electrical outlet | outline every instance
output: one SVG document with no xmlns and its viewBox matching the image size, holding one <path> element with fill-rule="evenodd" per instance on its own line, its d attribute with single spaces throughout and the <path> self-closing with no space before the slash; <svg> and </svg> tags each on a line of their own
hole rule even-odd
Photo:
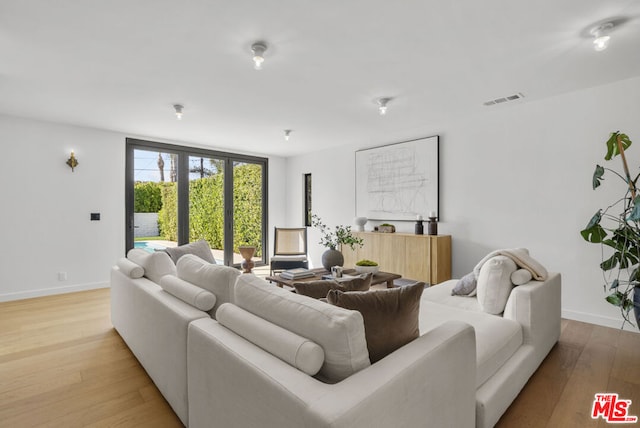
<svg viewBox="0 0 640 428">
<path fill-rule="evenodd" d="M 58 272 L 58 280 L 61 281 L 66 281 L 67 279 L 67 272 L 63 272 Z"/>
</svg>

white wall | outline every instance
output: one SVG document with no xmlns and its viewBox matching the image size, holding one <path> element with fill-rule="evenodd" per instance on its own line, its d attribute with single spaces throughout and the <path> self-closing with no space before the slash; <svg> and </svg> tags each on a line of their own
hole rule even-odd
<svg viewBox="0 0 640 428">
<path fill-rule="evenodd" d="M 110 268 L 125 251 L 124 204 L 125 174 L 125 135 L 113 132 L 0 116 L 0 140 L 3 144 L 0 159 L 1 199 L 0 220 L 3 251 L 0 260 L 0 301 L 11 300 L 108 286 Z M 284 223 L 284 174 L 285 160 L 281 158 L 269 158 L 269 225 Z M 72 148 L 80 164 L 73 173 L 65 163 Z M 90 221 L 91 212 L 101 212 L 101 221 Z M 67 280 L 58 280 L 58 272 L 67 272 Z"/>
<path fill-rule="evenodd" d="M 471 271 L 476 262 L 492 249 L 524 246 L 551 271 L 561 272 L 563 279 L 563 316 L 613 327 L 622 325 L 618 309 L 605 302 L 599 263 L 601 259 L 600 247 L 584 242 L 579 233 L 597 209 L 621 195 L 623 185 L 607 177 L 607 187 L 592 191 L 591 176 L 596 163 L 602 164 L 606 149 L 604 143 L 611 131 L 620 130 L 628 134 L 635 143 L 627 154 L 632 168 L 637 171 L 640 159 L 640 77 L 543 100 L 491 107 L 472 117 L 457 118 L 447 123 L 433 124 L 386 142 L 391 143 L 440 134 L 440 213 L 443 221 L 439 226 L 439 233 L 453 236 L 453 276 L 459 277 Z M 328 150 L 287 159 L 288 223 L 297 225 L 302 217 L 302 174 L 311 172 L 313 182 L 313 211 L 330 224 L 351 224 L 354 214 L 354 152 L 367 145 L 345 145 L 340 151 Z M 317 243 L 320 237 L 313 228 L 309 234 L 313 265 L 319 265 L 322 249 Z M 394 222 L 400 231 L 413 232 L 413 223 Z M 610 164 L 619 170 L 619 158 Z"/>
</svg>

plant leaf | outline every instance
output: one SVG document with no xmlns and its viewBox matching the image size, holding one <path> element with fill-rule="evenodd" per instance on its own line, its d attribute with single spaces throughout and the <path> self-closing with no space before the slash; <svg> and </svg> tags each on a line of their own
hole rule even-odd
<svg viewBox="0 0 640 428">
<path fill-rule="evenodd" d="M 607 302 L 608 302 L 613 305 L 618 306 L 622 306 L 623 302 L 624 302 L 625 298 L 624 294 L 619 292 L 618 290 L 605 298 Z"/>
<path fill-rule="evenodd" d="M 613 269 L 620 261 L 620 253 L 616 251 L 610 258 L 604 261 L 600 264 L 600 266 L 603 271 L 607 271 Z"/>
<path fill-rule="evenodd" d="M 629 280 L 631 282 L 636 282 L 640 281 L 640 267 L 636 267 L 632 272 L 630 275 Z"/>
<path fill-rule="evenodd" d="M 629 221 L 633 221 L 638 222 L 640 221 L 640 196 L 636 196 L 635 200 L 633 202 L 634 207 L 630 214 L 628 218 Z"/>
<path fill-rule="evenodd" d="M 617 279 L 615 279 L 612 283 L 610 287 L 610 289 L 617 289 L 619 285 L 619 280 Z"/>
<path fill-rule="evenodd" d="M 605 156 L 605 160 L 611 160 L 614 154 L 614 150 L 617 144 L 616 142 L 619 131 L 618 131 L 610 133 L 610 138 L 609 138 L 606 143 L 607 147 L 607 152 Z"/>
<path fill-rule="evenodd" d="M 596 165 L 596 168 L 593 174 L 592 181 L 592 185 L 594 190 L 598 187 L 600 186 L 602 179 L 603 181 L 603 176 L 605 171 L 603 167 L 599 165 Z"/>
<path fill-rule="evenodd" d="M 600 222 L 602 217 L 602 213 L 600 209 L 590 220 L 588 224 L 585 229 L 580 232 L 584 239 L 589 242 L 596 243 L 600 243 L 607 236 L 607 232 L 600 226 Z"/>
<path fill-rule="evenodd" d="M 594 243 L 600 243 L 607 235 L 606 231 L 599 225 L 597 225 L 590 229 L 586 229 L 580 232 L 584 239 L 589 242 Z"/>
<path fill-rule="evenodd" d="M 600 223 L 602 216 L 602 211 L 600 210 L 598 210 L 592 217 L 589 222 L 585 229 L 589 229 L 596 225 Z"/>
<path fill-rule="evenodd" d="M 617 143 L 618 136 L 619 136 L 624 150 L 625 150 L 631 145 L 631 141 L 626 134 L 622 134 L 618 131 L 611 133 L 610 138 L 606 141 L 607 149 L 607 153 L 604 160 L 611 160 L 611 158 L 620 154 Z"/>
<path fill-rule="evenodd" d="M 619 134 L 623 147 L 624 150 L 627 150 L 630 146 L 632 143 L 627 134 Z M 620 153 L 615 153 L 618 154 Z"/>
</svg>

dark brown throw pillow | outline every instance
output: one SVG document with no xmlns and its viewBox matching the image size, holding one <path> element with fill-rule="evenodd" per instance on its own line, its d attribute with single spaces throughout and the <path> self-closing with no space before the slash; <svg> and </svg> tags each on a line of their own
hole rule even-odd
<svg viewBox="0 0 640 428">
<path fill-rule="evenodd" d="M 344 279 L 338 282 L 345 290 L 341 291 L 369 291 L 373 275 L 371 273 L 367 273 L 358 276 L 347 280 Z"/>
<path fill-rule="evenodd" d="M 298 294 L 305 295 L 317 299 L 326 297 L 329 291 L 333 289 L 344 291 L 367 291 L 370 289 L 372 274 L 367 274 L 362 276 L 356 277 L 346 280 L 342 280 L 338 281 L 334 280 L 325 280 L 298 282 L 294 282 L 293 286 Z"/>
<path fill-rule="evenodd" d="M 364 320 L 365 332 L 369 357 L 372 364 L 399 348 L 419 337 L 419 315 L 420 299 L 425 285 L 423 281 L 409 286 L 379 290 L 374 290 L 362 293 L 344 292 L 337 290 L 328 291 L 327 298 L 328 303 L 341 307 L 361 312 Z"/>
<path fill-rule="evenodd" d="M 293 285 L 297 293 L 303 295 L 317 299 L 326 297 L 328 292 L 332 289 L 332 286 L 337 288 L 337 283 L 333 280 L 318 280 L 316 281 L 295 282 Z"/>
</svg>

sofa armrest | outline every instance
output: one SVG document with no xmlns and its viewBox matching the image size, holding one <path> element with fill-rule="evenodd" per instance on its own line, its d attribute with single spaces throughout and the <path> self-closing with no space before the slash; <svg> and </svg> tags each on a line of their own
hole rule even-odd
<svg viewBox="0 0 640 428">
<path fill-rule="evenodd" d="M 523 329 L 523 338 L 524 344 L 533 344 L 535 351 L 544 357 L 559 339 L 561 327 L 561 277 L 559 273 L 550 273 L 547 281 L 532 281 L 514 288 L 507 302 L 503 316 L 508 319 L 512 319 L 520 323 Z"/>
<path fill-rule="evenodd" d="M 266 352 L 210 319 L 192 321 L 189 327 L 188 351 L 189 426 L 195 428 L 207 426 L 234 427 L 277 427 L 281 426 L 351 428 L 378 426 L 411 427 L 428 425 L 433 427 L 444 426 L 471 427 L 475 425 L 475 335 L 472 327 L 460 322 L 447 322 L 401 348 L 385 358 L 336 384 L 325 384 L 307 375 Z"/>
<path fill-rule="evenodd" d="M 475 333 L 470 325 L 456 321 L 448 321 L 369 367 L 332 386 L 333 391 L 310 405 L 310 414 L 313 419 L 311 426 L 350 427 L 415 427 L 420 426 L 441 427 L 471 427 L 475 426 L 476 356 Z"/>
</svg>

